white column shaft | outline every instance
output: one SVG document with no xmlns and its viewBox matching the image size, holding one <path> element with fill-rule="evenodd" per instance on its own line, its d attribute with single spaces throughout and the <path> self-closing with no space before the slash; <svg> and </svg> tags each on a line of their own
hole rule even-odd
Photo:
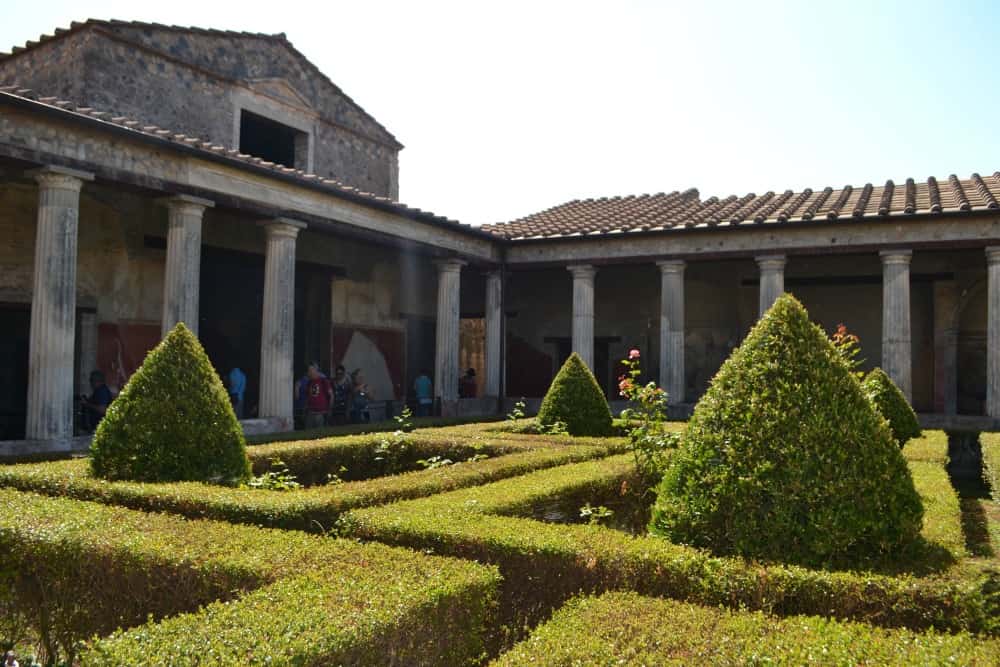
<svg viewBox="0 0 1000 667">
<path fill-rule="evenodd" d="M 573 277 L 572 328 L 572 351 L 578 354 L 590 369 L 594 371 L 594 281 L 596 270 L 592 265 L 575 265 L 567 267 Z"/>
<path fill-rule="evenodd" d="M 787 259 L 782 255 L 758 256 L 756 260 L 758 264 L 760 273 L 759 286 L 759 317 L 764 314 L 784 292 L 784 270 Z"/>
<path fill-rule="evenodd" d="M 991 246 L 986 249 L 988 264 L 987 327 L 987 388 L 986 411 L 987 415 L 996 418 L 1000 417 L 1000 246 Z"/>
<path fill-rule="evenodd" d="M 880 251 L 880 255 L 883 265 L 883 312 L 882 335 L 882 368 L 886 373 L 898 386 L 908 401 L 912 401 L 911 317 L 910 308 L 910 265 L 912 251 Z"/>
<path fill-rule="evenodd" d="M 293 381 L 295 272 L 296 236 L 304 224 L 284 219 L 278 219 L 264 225 L 267 235 L 263 308 L 259 412 L 261 417 L 280 419 L 284 428 L 289 429 L 293 426 Z"/>
<path fill-rule="evenodd" d="M 685 397 L 684 320 L 685 316 L 684 281 L 685 262 L 680 260 L 657 262 L 661 272 L 660 350 L 660 361 L 659 368 L 660 386 L 667 392 L 669 404 L 684 403 Z"/>
<path fill-rule="evenodd" d="M 460 296 L 461 268 L 465 263 L 457 260 L 437 261 L 438 279 L 436 334 L 435 376 L 434 380 L 435 396 L 441 399 L 443 411 L 449 412 L 448 404 L 458 400 L 460 333 Z"/>
<path fill-rule="evenodd" d="M 485 349 L 486 363 L 484 387 L 484 396 L 495 397 L 500 396 L 502 368 L 502 323 L 503 319 L 502 304 L 502 277 L 499 271 L 488 273 L 486 283 L 485 316 Z"/>
<path fill-rule="evenodd" d="M 165 336 L 178 322 L 183 322 L 193 333 L 198 334 L 199 314 L 200 260 L 203 215 L 205 208 L 212 205 L 210 201 L 182 195 L 163 200 L 168 209 L 167 254 L 164 281 L 163 306 L 161 321 L 161 335 Z"/>
<path fill-rule="evenodd" d="M 73 437 L 74 354 L 77 257 L 80 191 L 84 181 L 92 179 L 91 174 L 58 168 L 47 168 L 34 173 L 39 189 L 29 345 L 29 369 L 27 403 L 26 435 L 28 439 L 60 439 Z"/>
</svg>

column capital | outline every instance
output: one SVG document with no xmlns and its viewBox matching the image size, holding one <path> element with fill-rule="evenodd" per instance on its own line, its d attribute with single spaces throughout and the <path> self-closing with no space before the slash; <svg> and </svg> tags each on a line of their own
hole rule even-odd
<svg viewBox="0 0 1000 667">
<path fill-rule="evenodd" d="M 577 265 L 568 265 L 566 268 L 572 275 L 575 280 L 583 279 L 586 280 L 591 280 L 595 277 L 597 269 L 593 265 L 585 264 L 581 264 Z"/>
<path fill-rule="evenodd" d="M 437 267 L 439 274 L 452 273 L 456 273 L 461 271 L 462 267 L 466 266 L 468 262 L 459 259 L 451 258 L 449 259 L 444 259 L 436 260 L 432 263 Z"/>
<path fill-rule="evenodd" d="M 912 250 L 904 249 L 894 250 L 885 250 L 879 251 L 879 256 L 883 264 L 910 264 L 912 257 Z"/>
<path fill-rule="evenodd" d="M 46 188 L 64 189 L 79 192 L 84 182 L 94 180 L 94 174 L 89 172 L 55 165 L 49 165 L 24 172 L 29 176 L 33 178 L 41 187 Z"/>
<path fill-rule="evenodd" d="M 987 246 L 985 249 L 988 264 L 992 265 L 1000 263 L 1000 246 Z"/>
<path fill-rule="evenodd" d="M 669 260 L 662 260 L 655 262 L 662 274 L 674 274 L 683 273 L 686 267 L 686 260 L 673 259 Z"/>
<path fill-rule="evenodd" d="M 783 270 L 787 262 L 787 257 L 782 254 L 758 255 L 754 258 L 762 272 L 771 271 L 779 271 Z"/>
<path fill-rule="evenodd" d="M 156 203 L 166 207 L 171 211 L 177 211 L 183 213 L 201 213 L 207 208 L 211 208 L 215 206 L 214 202 L 210 200 L 185 194 L 179 194 L 158 198 Z"/>
<path fill-rule="evenodd" d="M 268 238 L 283 237 L 294 239 L 296 238 L 300 230 L 307 228 L 307 224 L 290 218 L 281 217 L 257 223 L 266 230 Z"/>
</svg>

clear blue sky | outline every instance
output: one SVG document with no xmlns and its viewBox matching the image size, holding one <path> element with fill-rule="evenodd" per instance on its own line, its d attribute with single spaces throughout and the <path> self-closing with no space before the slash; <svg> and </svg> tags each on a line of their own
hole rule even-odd
<svg viewBox="0 0 1000 667">
<path fill-rule="evenodd" d="M 511 219 L 575 198 L 699 188 L 704 196 L 854 184 L 1000 170 L 1000 39 L 1000 3 L 984 1 L 834 2 L 518 2 L 361 1 L 312 3 L 73 1 L 20 2 L 6 0 L 0 23 L 0 51 L 89 16 L 266 32 L 281 32 L 408 147 L 401 153 L 401 200 L 473 224 Z"/>
</svg>

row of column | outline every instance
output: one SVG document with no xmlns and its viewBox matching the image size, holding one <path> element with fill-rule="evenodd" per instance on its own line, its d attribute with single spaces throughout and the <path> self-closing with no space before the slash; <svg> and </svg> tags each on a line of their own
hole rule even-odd
<svg viewBox="0 0 1000 667">
<path fill-rule="evenodd" d="M 27 398 L 26 439 L 63 440 L 73 436 L 74 352 L 76 333 L 76 279 L 80 192 L 85 182 L 93 180 L 91 173 L 59 167 L 48 167 L 30 172 L 39 186 L 29 347 L 29 372 Z M 292 408 L 295 251 L 296 236 L 305 223 L 279 218 L 264 224 L 267 235 L 261 357 L 261 416 L 278 418 L 287 429 L 291 427 Z M 167 254 L 163 296 L 162 331 L 164 335 L 181 321 L 197 335 L 198 329 L 201 238 L 203 213 L 214 202 L 181 194 L 160 201 L 168 208 Z M 87 338 L 95 327 L 85 325 L 83 333 Z M 93 340 L 84 349 L 97 348 Z"/>
<path fill-rule="evenodd" d="M 910 299 L 910 266 L 912 250 L 886 250 L 879 253 L 883 268 L 882 366 L 908 399 L 912 401 L 912 353 Z M 660 386 L 666 389 L 670 403 L 683 403 L 685 398 L 684 349 L 684 260 L 668 260 L 657 263 L 661 273 L 660 334 Z M 1000 418 L 1000 246 L 986 248 L 988 266 L 987 415 Z M 592 265 L 574 265 L 567 267 L 573 277 L 572 347 L 592 368 L 594 349 L 594 279 L 596 271 Z M 786 257 L 782 255 L 765 255 L 756 258 L 760 273 L 759 288 L 759 315 L 763 315 L 784 291 L 784 272 Z"/>
</svg>

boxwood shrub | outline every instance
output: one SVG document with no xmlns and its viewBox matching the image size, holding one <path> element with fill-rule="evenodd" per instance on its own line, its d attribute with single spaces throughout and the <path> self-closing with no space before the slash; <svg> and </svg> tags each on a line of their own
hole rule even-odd
<svg viewBox="0 0 1000 667">
<path fill-rule="evenodd" d="M 984 480 L 989 486 L 993 500 L 1000 502 L 1000 433 L 984 433 L 980 433 L 980 439 L 983 462 L 983 474 Z"/>
<path fill-rule="evenodd" d="M 861 620 L 883 626 L 997 632 L 1000 628 L 1000 601 L 992 591 L 990 575 L 977 563 L 966 559 L 958 500 L 941 465 L 916 461 L 913 476 L 927 505 L 928 519 L 923 539 L 915 541 L 906 552 L 879 564 L 880 572 L 829 571 L 782 564 L 766 565 L 736 557 L 719 557 L 657 537 L 636 537 L 602 526 L 553 524 L 525 518 L 541 506 L 583 504 L 589 500 L 608 497 L 609 490 L 623 491 L 641 482 L 630 454 L 568 465 L 484 485 L 393 504 L 349 511 L 341 520 L 341 534 L 497 564 L 504 578 L 501 590 L 502 616 L 512 628 L 535 623 L 576 592 L 621 589 L 712 605 L 758 609 L 777 614 L 814 614 Z"/>
<path fill-rule="evenodd" d="M 0 504 L 0 541 L 4 546 L 3 571 L 10 576 L 0 595 L 8 597 L 6 607 L 21 610 L 49 647 L 50 659 L 59 656 L 71 665 L 79 642 L 123 628 L 143 625 L 98 643 L 83 653 L 81 665 L 311 664 L 465 664 L 479 660 L 485 649 L 485 633 L 494 617 L 498 576 L 493 568 L 386 547 L 273 530 L 137 512 L 119 507 L 6 491 Z"/>
<path fill-rule="evenodd" d="M 862 383 L 862 387 L 869 399 L 890 424 L 893 436 L 900 447 L 904 446 L 908 441 L 921 435 L 921 430 L 917 416 L 906 398 L 895 384 L 881 368 L 876 368 L 869 372 Z"/>
<path fill-rule="evenodd" d="M 959 664 L 971 667 L 989 667 L 1000 663 L 1000 641 L 979 639 L 968 634 L 946 635 L 930 632 L 919 633 L 906 630 L 888 630 L 859 623 L 843 622 L 817 617 L 774 618 L 759 612 L 736 612 L 660 599 L 648 598 L 629 592 L 615 592 L 596 597 L 580 597 L 567 604 L 528 638 L 492 663 L 495 667 L 519 667 L 523 665 L 690 665 L 694 664 L 757 665 L 934 665 Z"/>
<path fill-rule="evenodd" d="M 859 566 L 904 547 L 919 535 L 922 516 L 920 499 L 887 423 L 866 398 L 856 377 L 821 329 L 810 321 L 806 310 L 790 293 L 780 297 L 723 365 L 695 409 L 678 451 L 665 471 L 653 512 L 651 530 L 674 541 L 718 552 L 816 566 Z"/>
<path fill-rule="evenodd" d="M 198 340 L 183 323 L 179 323 L 149 354 L 108 409 L 94 435 L 90 451 L 91 469 L 96 476 L 112 480 L 161 481 L 201 480 L 233 485 L 248 478 L 249 469 L 243 433 L 221 381 Z"/>
<path fill-rule="evenodd" d="M 593 374 L 578 354 L 574 352 L 569 357 L 555 377 L 541 404 L 537 417 L 537 423 L 545 427 L 551 427 L 559 422 L 565 424 L 568 434 L 576 436 L 603 436 L 612 434 L 612 415 L 605 396 Z"/>
</svg>

